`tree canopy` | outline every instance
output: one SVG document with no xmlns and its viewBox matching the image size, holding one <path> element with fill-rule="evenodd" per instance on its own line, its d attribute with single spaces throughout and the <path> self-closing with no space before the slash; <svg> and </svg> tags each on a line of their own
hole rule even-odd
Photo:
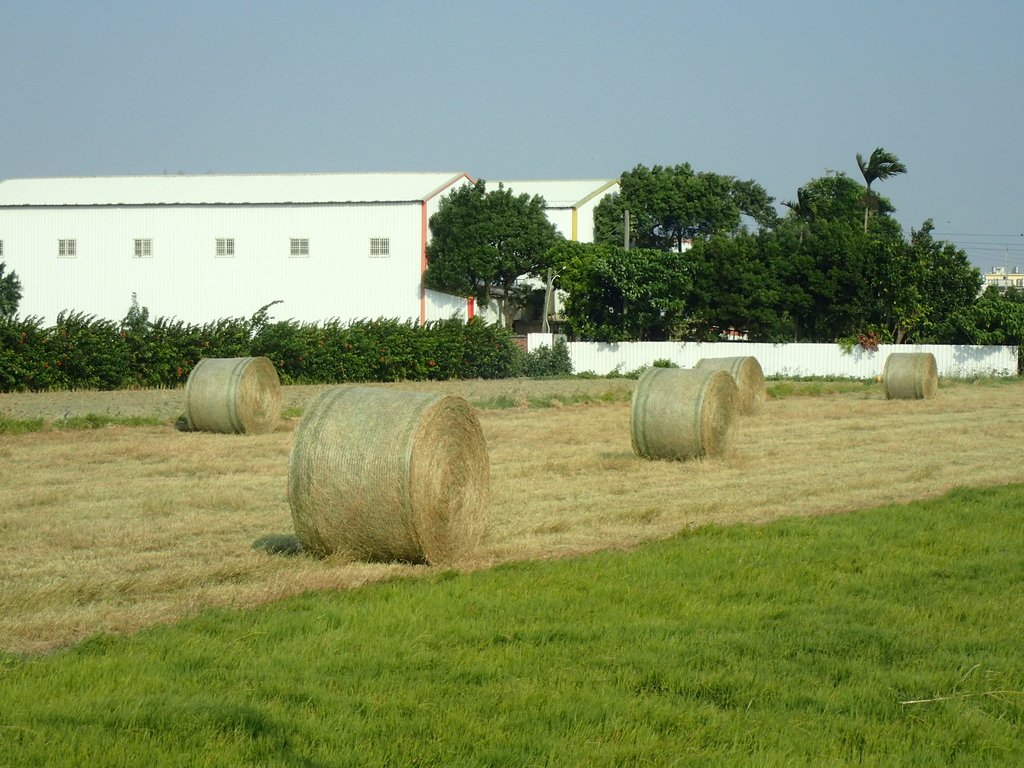
<svg viewBox="0 0 1024 768">
<path fill-rule="evenodd" d="M 720 340 L 725 332 L 741 330 L 751 341 L 776 341 L 785 337 L 784 322 L 778 310 L 781 302 L 781 286 L 771 260 L 771 251 L 766 247 L 765 236 L 739 232 L 736 236 L 717 235 L 705 240 L 697 240 L 685 255 L 691 262 L 693 273 L 693 287 L 689 299 L 689 326 L 693 337 L 699 340 Z"/>
<path fill-rule="evenodd" d="M 562 307 L 566 330 L 579 338 L 607 341 L 681 339 L 712 340 L 736 330 L 751 340 L 882 343 L 932 343 L 1016 337 L 1021 303 L 988 294 L 980 299 L 981 275 L 960 248 L 934 238 L 930 219 L 906 236 L 888 199 L 871 190 L 871 184 L 907 171 L 896 156 L 879 147 L 868 159 L 856 156 L 865 183 L 833 170 L 802 184 L 780 218 L 765 190 L 754 181 L 695 170 L 689 165 L 637 167 L 622 174 L 619 194 L 606 196 L 595 209 L 595 244 L 561 241 L 545 216 L 543 198 L 514 195 L 503 188 L 487 193 L 482 182 L 458 189 L 445 199 L 430 223 L 435 238 L 428 248 L 427 286 L 488 301 L 492 291 L 501 296 L 506 323 L 511 323 L 513 285 L 519 277 L 552 268 L 557 288 L 568 293 Z M 629 210 L 630 247 L 624 247 L 624 211 Z"/>
<path fill-rule="evenodd" d="M 869 188 L 872 183 L 907 171 L 894 155 L 880 148 L 867 160 L 857 155 L 864 185 L 846 174 L 831 171 L 800 186 L 782 218 L 766 210 L 772 201 L 758 184 L 720 175 L 695 173 L 689 165 L 638 167 L 623 174 L 621 195 L 605 197 L 595 213 L 595 234 L 606 250 L 568 249 L 577 255 L 563 274 L 560 285 L 571 294 L 566 303 L 567 327 L 582 337 L 610 340 L 668 338 L 714 339 L 733 329 L 753 340 L 774 341 L 938 343 L 968 338 L 974 326 L 991 329 L 978 338 L 1013 337 L 1017 308 L 992 295 L 979 304 L 980 273 L 955 245 L 934 239 L 931 220 L 905 237 L 890 201 Z M 628 209 L 636 252 L 623 250 L 623 211 Z M 742 225 L 742 216 L 750 216 L 760 226 L 753 234 Z M 671 322 L 653 322 L 654 316 L 671 318 Z"/>
<path fill-rule="evenodd" d="M 517 195 L 501 186 L 496 190 L 487 191 L 484 179 L 473 184 L 462 186 L 440 200 L 439 210 L 429 220 L 432 238 L 427 248 L 427 268 L 424 279 L 428 288 L 464 296 L 474 296 L 483 306 L 488 303 L 494 290 L 500 295 L 505 324 L 511 326 L 513 309 L 511 299 L 516 280 L 524 275 L 538 275 L 547 265 L 546 254 L 561 237 L 545 213 L 546 204 L 541 196 Z"/>
<path fill-rule="evenodd" d="M 686 310 L 686 299 L 692 288 L 690 261 L 680 252 L 649 249 L 626 249 L 614 245 L 565 242 L 553 249 L 551 256 L 555 268 L 558 272 L 557 286 L 568 293 L 564 303 L 563 312 L 569 332 L 584 338 L 602 341 L 643 340 L 666 340 L 679 334 Z"/>
<path fill-rule="evenodd" d="M 696 172 L 688 163 L 672 166 L 638 166 L 620 176 L 620 193 L 605 197 L 595 209 L 595 241 L 615 245 L 623 244 L 624 231 L 623 220 L 624 211 L 629 210 L 632 243 L 641 248 L 682 251 L 687 240 L 718 234 L 733 234 L 740 230 L 744 215 L 749 217 L 762 227 L 772 226 L 777 216 L 771 198 L 761 186 L 752 180 L 739 180 L 731 176 L 708 172 Z"/>
</svg>

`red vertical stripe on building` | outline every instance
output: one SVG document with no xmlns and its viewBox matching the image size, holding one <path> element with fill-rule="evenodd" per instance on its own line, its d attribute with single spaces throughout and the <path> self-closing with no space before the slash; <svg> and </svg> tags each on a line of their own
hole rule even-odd
<svg viewBox="0 0 1024 768">
<path fill-rule="evenodd" d="M 426 289 L 424 279 L 424 274 L 427 268 L 427 258 L 426 253 L 428 225 L 427 202 L 423 201 L 421 208 L 421 273 L 420 326 L 426 325 Z"/>
</svg>

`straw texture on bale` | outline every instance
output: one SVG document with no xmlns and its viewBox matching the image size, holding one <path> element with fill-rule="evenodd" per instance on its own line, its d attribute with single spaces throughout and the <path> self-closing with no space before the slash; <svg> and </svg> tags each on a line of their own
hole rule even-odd
<svg viewBox="0 0 1024 768">
<path fill-rule="evenodd" d="M 745 415 L 756 413 L 766 399 L 766 389 L 763 371 L 759 361 L 754 356 L 741 356 L 721 358 L 705 358 L 698 361 L 695 365 L 695 369 L 714 370 L 723 370 L 730 374 L 738 386 L 738 412 Z"/>
<path fill-rule="evenodd" d="M 929 399 L 935 396 L 938 386 L 938 377 L 936 360 L 932 353 L 891 353 L 887 358 L 884 366 L 882 378 L 886 399 Z"/>
<path fill-rule="evenodd" d="M 272 432 L 280 420 L 282 396 L 279 379 L 273 363 L 265 357 L 240 357 L 236 358 L 203 358 L 194 367 L 188 378 L 185 389 L 185 414 L 190 429 L 231 434 L 262 434 Z"/>
<path fill-rule="evenodd" d="M 339 387 L 326 390 L 309 405 L 297 430 L 289 463 L 288 496 L 297 538 L 304 549 L 318 555 L 339 554 L 359 560 L 440 563 L 455 562 L 471 553 L 483 537 L 490 501 L 489 457 L 481 426 L 473 408 L 462 397 L 365 387 Z"/>
<path fill-rule="evenodd" d="M 726 371 L 692 369 L 650 368 L 641 375 L 634 390 L 631 406 L 631 427 L 633 451 L 643 458 L 680 460 L 720 455 L 729 449 L 733 437 L 739 387 Z"/>
</svg>

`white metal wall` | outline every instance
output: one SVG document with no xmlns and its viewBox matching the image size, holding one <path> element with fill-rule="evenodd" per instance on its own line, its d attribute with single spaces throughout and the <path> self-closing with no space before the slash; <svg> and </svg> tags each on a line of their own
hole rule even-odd
<svg viewBox="0 0 1024 768">
<path fill-rule="evenodd" d="M 391 317 L 419 320 L 420 310 L 420 277 L 423 235 L 421 202 L 341 205 L 92 207 L 51 209 L 9 209 L 0 213 L 0 235 L 4 242 L 4 262 L 21 278 L 23 297 L 18 311 L 22 316 L 37 315 L 52 323 L 60 310 L 73 310 L 119 321 L 129 309 L 133 291 L 154 317 L 166 316 L 197 323 L 232 316 L 248 316 L 261 306 L 279 298 L 283 302 L 270 310 L 273 318 L 317 322 L 332 318 Z M 369 242 L 376 237 L 390 238 L 390 257 L 370 257 Z M 220 258 L 215 255 L 216 238 L 234 238 L 235 257 Z M 290 257 L 290 238 L 308 238 L 309 257 Z M 76 239 L 77 257 L 58 258 L 58 239 Z M 134 239 L 152 238 L 152 258 L 135 258 Z"/>
<path fill-rule="evenodd" d="M 603 198 L 609 194 L 618 191 L 618 184 L 609 189 L 606 193 L 594 198 L 580 206 L 577 210 L 577 241 L 585 243 L 590 243 L 594 242 L 594 210 Z"/>
<path fill-rule="evenodd" d="M 425 293 L 426 299 L 426 320 L 430 321 L 450 319 L 454 317 L 466 321 L 469 316 L 469 303 L 467 298 L 457 296 L 427 289 Z"/>
<path fill-rule="evenodd" d="M 549 207 L 544 210 L 547 218 L 555 227 L 560 234 L 567 239 L 572 239 L 572 219 L 573 213 L 571 208 L 553 208 Z"/>
<path fill-rule="evenodd" d="M 617 369 L 623 373 L 651 365 L 655 360 L 669 360 L 683 368 L 691 368 L 701 358 L 753 356 L 757 358 L 766 376 L 838 376 L 865 379 L 881 375 L 887 356 L 893 352 L 930 352 L 935 356 L 940 376 L 957 377 L 980 375 L 1017 375 L 1017 346 L 917 345 L 881 345 L 875 353 L 856 347 L 849 354 L 836 344 L 776 344 L 737 342 L 708 343 L 660 342 L 625 342 L 619 343 L 569 342 L 568 347 L 574 371 L 605 375 Z M 529 334 L 528 349 L 549 345 L 553 337 L 547 334 Z"/>
</svg>

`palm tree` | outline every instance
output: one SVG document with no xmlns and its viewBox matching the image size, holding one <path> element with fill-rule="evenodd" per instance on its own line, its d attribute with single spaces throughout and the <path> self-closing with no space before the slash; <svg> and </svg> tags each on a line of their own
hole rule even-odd
<svg viewBox="0 0 1024 768">
<path fill-rule="evenodd" d="M 874 201 L 874 196 L 871 190 L 871 184 L 877 180 L 884 180 L 893 176 L 906 173 L 907 169 L 895 154 L 887 151 L 883 148 L 879 147 L 872 152 L 866 163 L 861 154 L 857 153 L 856 158 L 858 165 L 866 183 L 864 231 L 867 232 L 868 223 L 870 210 Z"/>
<path fill-rule="evenodd" d="M 808 228 L 808 223 L 813 217 L 815 212 L 811 201 L 804 187 L 797 188 L 797 197 L 796 201 L 783 201 L 782 205 L 789 208 L 799 223 L 799 243 L 802 245 L 805 232 Z"/>
</svg>

